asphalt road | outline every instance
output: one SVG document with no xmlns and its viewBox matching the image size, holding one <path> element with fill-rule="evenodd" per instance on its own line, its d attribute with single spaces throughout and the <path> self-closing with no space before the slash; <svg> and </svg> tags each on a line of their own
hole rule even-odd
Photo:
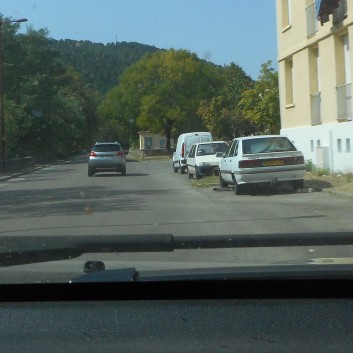
<svg viewBox="0 0 353 353">
<path fill-rule="evenodd" d="M 336 196 L 324 192 L 302 193 L 294 193 L 289 190 L 279 194 L 269 193 L 251 194 L 235 196 L 232 189 L 216 191 L 212 188 L 194 188 L 187 176 L 173 173 L 170 161 L 151 161 L 127 162 L 127 176 L 112 173 L 98 174 L 90 179 L 87 175 L 87 156 L 82 158 L 43 168 L 0 183 L 0 236 L 55 235 L 88 235 L 171 234 L 180 236 L 197 235 L 267 234 L 299 232 L 303 237 L 310 232 L 336 232 L 349 231 L 353 229 L 352 213 L 353 203 L 350 197 Z M 170 267 L 189 266 L 207 266 L 210 262 L 218 265 L 267 263 L 307 261 L 313 258 L 328 258 L 352 256 L 352 246 L 335 247 L 321 247 L 271 248 L 231 249 L 176 251 L 172 254 L 119 254 L 118 260 L 127 265 L 143 266 L 147 260 L 153 269 L 166 260 L 170 262 Z M 116 254 L 105 254 L 105 261 L 117 261 Z M 101 259 L 99 255 L 86 254 L 81 259 Z M 73 265 L 69 260 L 64 267 Z"/>
</svg>

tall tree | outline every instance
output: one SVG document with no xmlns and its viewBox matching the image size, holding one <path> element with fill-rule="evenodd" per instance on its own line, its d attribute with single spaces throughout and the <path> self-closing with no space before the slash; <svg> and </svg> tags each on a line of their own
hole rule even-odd
<svg viewBox="0 0 353 353">
<path fill-rule="evenodd" d="M 220 69 L 223 80 L 223 86 L 217 95 L 208 100 L 203 100 L 197 112 L 209 130 L 212 132 L 213 136 L 219 139 L 230 139 L 236 136 L 241 136 L 252 132 L 253 128 L 252 124 L 244 119 L 242 112 L 238 105 L 244 90 L 248 89 L 253 83 L 252 79 L 247 75 L 245 73 L 242 68 L 232 62 L 231 64 Z"/>
<path fill-rule="evenodd" d="M 239 105 L 243 111 L 245 118 L 256 125 L 257 133 L 279 133 L 280 127 L 280 114 L 279 95 L 278 74 L 271 65 L 271 60 L 262 65 L 261 72 L 259 78 L 255 83 L 253 87 L 245 91 L 244 92 L 240 101 Z"/>
<path fill-rule="evenodd" d="M 216 75 L 215 65 L 199 59 L 196 55 L 184 50 L 169 50 L 156 52 L 145 56 L 137 63 L 128 68 L 121 76 L 119 85 L 109 92 L 99 108 L 99 113 L 106 120 L 119 120 L 123 125 L 128 126 L 133 122 L 141 129 L 147 129 L 154 133 L 163 133 L 166 137 L 167 143 L 166 148 L 170 150 L 170 139 L 173 132 L 178 133 L 204 127 L 202 122 L 196 113 L 200 101 L 213 95 L 220 86 L 222 80 Z"/>
</svg>

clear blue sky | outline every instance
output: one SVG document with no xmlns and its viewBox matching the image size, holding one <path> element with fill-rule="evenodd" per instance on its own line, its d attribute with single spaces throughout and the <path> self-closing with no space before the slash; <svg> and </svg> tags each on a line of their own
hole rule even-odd
<svg viewBox="0 0 353 353">
<path fill-rule="evenodd" d="M 87 40 L 104 44 L 117 41 L 136 42 L 152 45 L 161 48 L 187 49 L 200 57 L 220 65 L 227 65 L 233 62 L 242 67 L 246 73 L 256 79 L 259 75 L 261 64 L 269 60 L 273 61 L 273 66 L 277 69 L 276 57 L 277 51 L 275 0 L 55 0 L 1 0 L 0 11 L 4 16 L 14 19 L 27 18 L 28 22 L 21 25 L 24 30 L 28 24 L 36 29 L 47 28 L 51 37 L 57 39 Z"/>
</svg>

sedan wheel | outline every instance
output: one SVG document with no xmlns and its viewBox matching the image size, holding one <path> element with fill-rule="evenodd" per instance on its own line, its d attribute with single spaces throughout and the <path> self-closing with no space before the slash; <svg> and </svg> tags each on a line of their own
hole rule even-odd
<svg viewBox="0 0 353 353">
<path fill-rule="evenodd" d="M 233 174 L 232 177 L 233 182 L 234 194 L 237 195 L 241 195 L 241 194 L 243 190 L 243 186 L 238 184 Z"/>
<path fill-rule="evenodd" d="M 228 187 L 228 183 L 224 181 L 220 172 L 219 170 L 219 181 L 220 187 Z"/>
<path fill-rule="evenodd" d="M 199 173 L 198 168 L 195 164 L 195 177 L 198 181 L 201 177 Z"/>
</svg>

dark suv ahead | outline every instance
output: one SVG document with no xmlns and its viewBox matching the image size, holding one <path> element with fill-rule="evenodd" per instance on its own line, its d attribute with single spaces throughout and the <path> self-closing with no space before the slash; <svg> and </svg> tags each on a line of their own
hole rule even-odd
<svg viewBox="0 0 353 353">
<path fill-rule="evenodd" d="M 119 142 L 96 142 L 92 149 L 90 153 L 88 164 L 88 176 L 90 177 L 94 176 L 96 172 L 114 171 L 119 172 L 123 175 L 126 175 L 126 160 L 125 155 L 129 152 L 123 150 Z"/>
</svg>

